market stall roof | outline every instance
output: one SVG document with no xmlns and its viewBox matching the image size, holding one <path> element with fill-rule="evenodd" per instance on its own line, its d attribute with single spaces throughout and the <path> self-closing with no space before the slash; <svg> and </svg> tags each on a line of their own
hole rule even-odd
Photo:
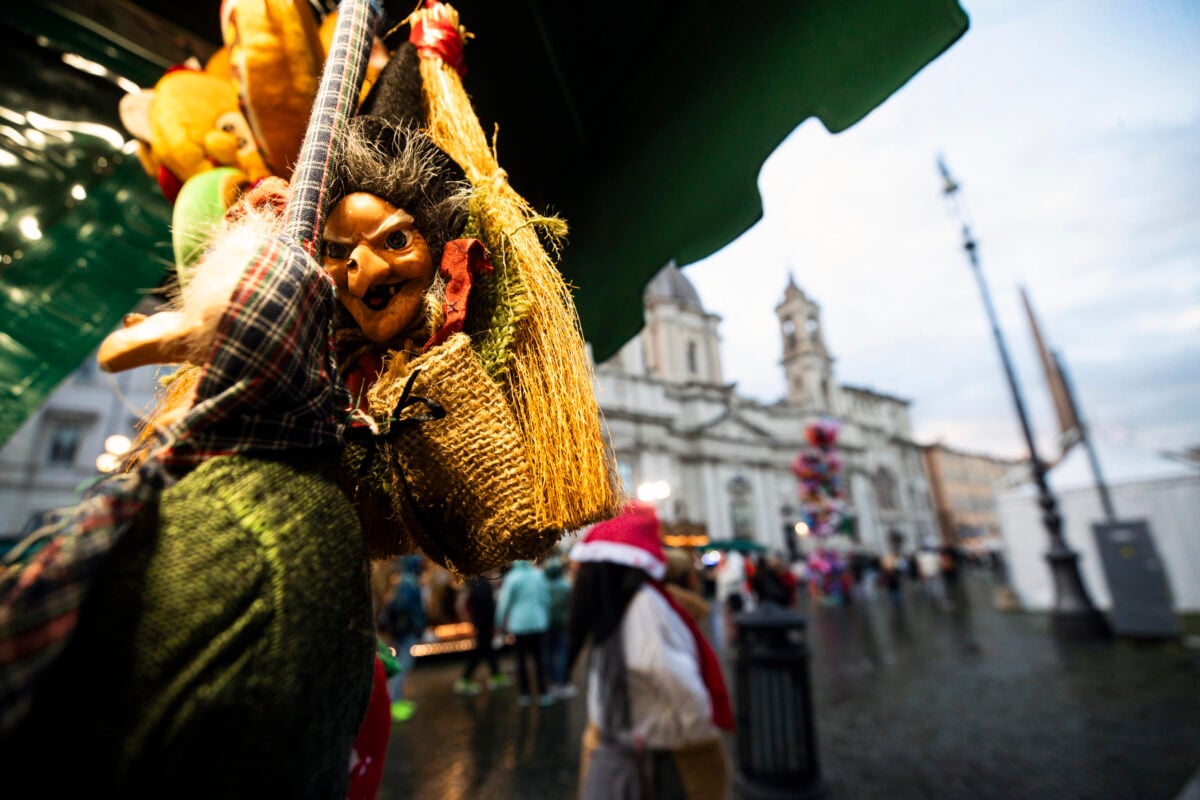
<svg viewBox="0 0 1200 800">
<path fill-rule="evenodd" d="M 597 360 L 606 359 L 641 328 L 643 285 L 672 258 L 682 266 L 708 255 L 738 236 L 761 216 L 757 174 L 769 153 L 803 120 L 817 116 L 834 133 L 853 125 L 964 33 L 969 21 L 956 0 L 779 0 L 739 6 L 702 0 L 684 4 L 645 0 L 633 7 L 594 2 L 516 4 L 465 0 L 456 3 L 475 38 L 468 43 L 466 84 L 485 130 L 496 130 L 499 156 L 514 186 L 540 209 L 561 214 L 572 227 L 561 268 L 575 290 L 583 327 Z M 85 180 L 58 168 L 67 151 L 28 146 L 47 140 L 41 122 L 81 119 L 34 110 L 40 96 L 29 88 L 92 75 L 100 89 L 74 106 L 120 136 L 112 84 L 115 77 L 146 86 L 189 53 L 205 56 L 218 39 L 218 2 L 181 4 L 168 0 L 53 0 L 15 5 L 0 29 L 7 48 L 35 65 L 8 64 L 0 105 L 7 111 L 0 146 L 15 156 L 0 161 L 0 181 L 16 201 L 0 224 L 0 440 L 4 441 L 60 380 L 73 370 L 146 289 L 161 281 L 167 247 L 166 207 L 132 158 L 119 158 L 129 147 L 78 129 L 71 134 L 74 145 L 94 148 L 71 163 L 106 164 Z M 384 2 L 394 20 L 411 11 L 411 0 Z M 79 184 L 85 197 L 68 209 L 62 201 Z M 10 148 L 10 130 L 26 140 Z"/>
<path fill-rule="evenodd" d="M 766 552 L 767 548 L 762 543 L 747 539 L 732 539 L 730 540 L 714 540 L 709 542 L 700 549 L 706 550 L 735 551 L 742 553 Z"/>
</svg>

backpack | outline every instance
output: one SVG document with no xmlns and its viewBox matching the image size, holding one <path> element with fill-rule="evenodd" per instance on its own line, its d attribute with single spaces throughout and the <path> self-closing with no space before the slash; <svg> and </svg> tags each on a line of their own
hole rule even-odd
<svg viewBox="0 0 1200 800">
<path fill-rule="evenodd" d="M 485 577 L 476 577 L 470 581 L 467 600 L 467 609 L 474 624 L 478 627 L 487 628 L 493 626 L 496 607 L 494 593 L 490 584 Z"/>
<path fill-rule="evenodd" d="M 393 637 L 400 638 L 420 633 L 426 626 L 423 598 L 419 587 L 410 575 L 405 574 L 401 578 L 391 599 L 384 610 L 382 625 Z"/>
<path fill-rule="evenodd" d="M 567 581 L 560 578 L 548 582 L 549 606 L 549 624 L 552 629 L 565 629 L 568 623 L 571 588 Z"/>
</svg>

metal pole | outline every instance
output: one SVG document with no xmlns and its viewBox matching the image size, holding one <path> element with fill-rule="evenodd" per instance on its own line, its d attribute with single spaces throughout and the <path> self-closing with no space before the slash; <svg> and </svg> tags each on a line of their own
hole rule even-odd
<svg viewBox="0 0 1200 800">
<path fill-rule="evenodd" d="M 1037 488 L 1043 523 L 1049 536 L 1050 547 L 1045 556 L 1050 566 L 1055 585 L 1055 605 L 1052 611 L 1053 628 L 1057 635 L 1072 639 L 1094 639 L 1108 636 L 1107 621 L 1094 605 L 1082 581 L 1078 565 L 1078 554 L 1068 547 L 1062 533 L 1062 518 L 1057 509 L 1057 502 L 1046 480 L 1046 467 L 1038 455 L 1026 408 L 979 262 L 977 248 L 968 224 L 963 222 L 964 247 L 983 300 L 1030 456 L 1030 462 Z M 955 202 L 955 208 L 961 216 L 956 196 L 959 186 L 953 180 L 943 162 L 939 158 L 939 167 L 945 181 L 944 193 Z"/>
<path fill-rule="evenodd" d="M 1107 521 L 1111 523 L 1117 521 L 1114 507 L 1108 487 L 1103 477 L 1101 466 L 1086 425 L 1075 400 L 1074 389 L 1059 353 L 1053 352 L 1052 358 L 1065 390 L 1066 398 L 1075 421 L 1079 436 L 1087 454 L 1098 492 Z"/>
</svg>

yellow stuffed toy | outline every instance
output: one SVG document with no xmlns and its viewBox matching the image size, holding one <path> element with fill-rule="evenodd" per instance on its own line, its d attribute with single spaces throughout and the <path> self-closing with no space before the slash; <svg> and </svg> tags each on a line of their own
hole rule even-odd
<svg viewBox="0 0 1200 800">
<path fill-rule="evenodd" d="M 229 63 L 241 108 L 258 142 L 271 173 L 289 179 L 298 155 L 317 90 L 324 57 L 315 17 L 305 0 L 223 0 L 221 8 L 222 35 L 229 50 Z"/>
<path fill-rule="evenodd" d="M 271 174 L 238 104 L 236 93 L 228 81 L 207 72 L 185 67 L 178 67 L 168 71 L 153 89 L 125 96 L 121 103 L 121 118 L 126 128 L 150 150 L 140 153 L 143 165 L 157 179 L 165 195 L 173 202 L 184 182 L 195 175 L 219 167 L 235 167 L 251 182 Z"/>
</svg>

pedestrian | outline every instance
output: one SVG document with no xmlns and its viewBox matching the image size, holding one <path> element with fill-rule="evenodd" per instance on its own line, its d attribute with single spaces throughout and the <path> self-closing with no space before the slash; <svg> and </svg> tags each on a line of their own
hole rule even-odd
<svg viewBox="0 0 1200 800">
<path fill-rule="evenodd" d="M 769 558 L 761 557 L 752 579 L 752 588 L 759 604 L 770 602 L 780 607 L 787 608 L 790 603 L 790 594 L 781 576 L 782 563 L 779 559 L 773 556 Z"/>
<path fill-rule="evenodd" d="M 411 649 L 426 629 L 426 619 L 424 601 L 419 581 L 421 566 L 421 556 L 408 556 L 401 559 L 400 567 L 394 577 L 395 585 L 379 621 L 379 626 L 389 640 L 399 662 L 400 670 L 388 680 L 392 720 L 399 722 L 408 721 L 415 711 L 415 703 L 404 697 L 405 681 L 415 662 Z"/>
<path fill-rule="evenodd" d="M 899 607 L 902 603 L 902 587 L 901 587 L 903 567 L 897 557 L 889 553 L 882 558 L 880 564 L 880 580 L 887 593 L 893 607 Z"/>
<path fill-rule="evenodd" d="M 475 646 L 468 657 L 462 675 L 454 684 L 454 691 L 458 694 L 474 695 L 480 691 L 480 684 L 472 678 L 480 663 L 486 661 L 491 672 L 488 682 L 489 689 L 504 688 L 512 684 L 510 678 L 500 670 L 497 654 L 494 645 L 496 604 L 491 579 L 481 575 L 470 578 L 460 594 L 461 602 L 460 617 L 465 616 L 469 619 L 474 629 Z"/>
<path fill-rule="evenodd" d="M 569 665 L 577 661 L 585 644 L 589 645 L 587 702 L 588 718 L 581 754 L 580 800 L 616 798 L 670 800 L 716 800 L 728 797 L 730 771 L 720 731 L 733 729 L 732 713 L 719 662 L 697 625 L 663 587 L 667 561 L 659 542 L 659 523 L 652 507 L 633 503 L 619 517 L 595 526 L 570 554 L 580 564 L 572 595 Z"/>
<path fill-rule="evenodd" d="M 545 706 L 553 704 L 555 696 L 548 692 L 543 665 L 543 639 L 549 627 L 549 591 L 545 575 L 528 560 L 517 560 L 502 582 L 495 618 L 501 632 L 512 633 L 515 638 L 515 652 L 520 705 L 527 706 L 532 702 L 527 665 L 531 660 L 533 666 L 539 705 Z"/>
<path fill-rule="evenodd" d="M 679 548 L 667 548 L 665 552 L 666 560 L 666 571 L 664 579 L 664 586 L 674 601 L 688 613 L 697 624 L 704 624 L 708 619 L 711 612 L 711 606 L 697 590 L 699 583 L 693 558 L 689 552 Z"/>
<path fill-rule="evenodd" d="M 947 598 L 946 603 L 952 606 L 963 601 L 960 591 L 960 571 L 962 558 L 959 549 L 951 543 L 946 543 L 941 546 L 939 557 L 939 569 Z"/>
<path fill-rule="evenodd" d="M 547 581 L 549 600 L 549 623 L 544 644 L 545 669 L 552 692 L 558 697 L 563 698 L 575 697 L 576 689 L 568 680 L 567 659 L 567 629 L 569 614 L 571 584 L 567 577 L 560 557 L 556 556 L 547 561 L 544 567 L 544 571 Z"/>
<path fill-rule="evenodd" d="M 736 639 L 735 617 L 745 609 L 745 597 L 743 590 L 746 583 L 746 560 L 743 555 L 733 549 L 723 554 L 717 574 L 717 600 L 720 612 L 713 616 L 719 621 L 720 634 L 715 635 L 714 639 L 721 648 L 733 643 Z"/>
<path fill-rule="evenodd" d="M 918 552 L 916 558 L 919 572 L 926 595 L 930 602 L 939 607 L 944 607 L 946 603 L 945 587 L 942 580 L 940 555 L 935 549 L 927 546 Z"/>
</svg>

